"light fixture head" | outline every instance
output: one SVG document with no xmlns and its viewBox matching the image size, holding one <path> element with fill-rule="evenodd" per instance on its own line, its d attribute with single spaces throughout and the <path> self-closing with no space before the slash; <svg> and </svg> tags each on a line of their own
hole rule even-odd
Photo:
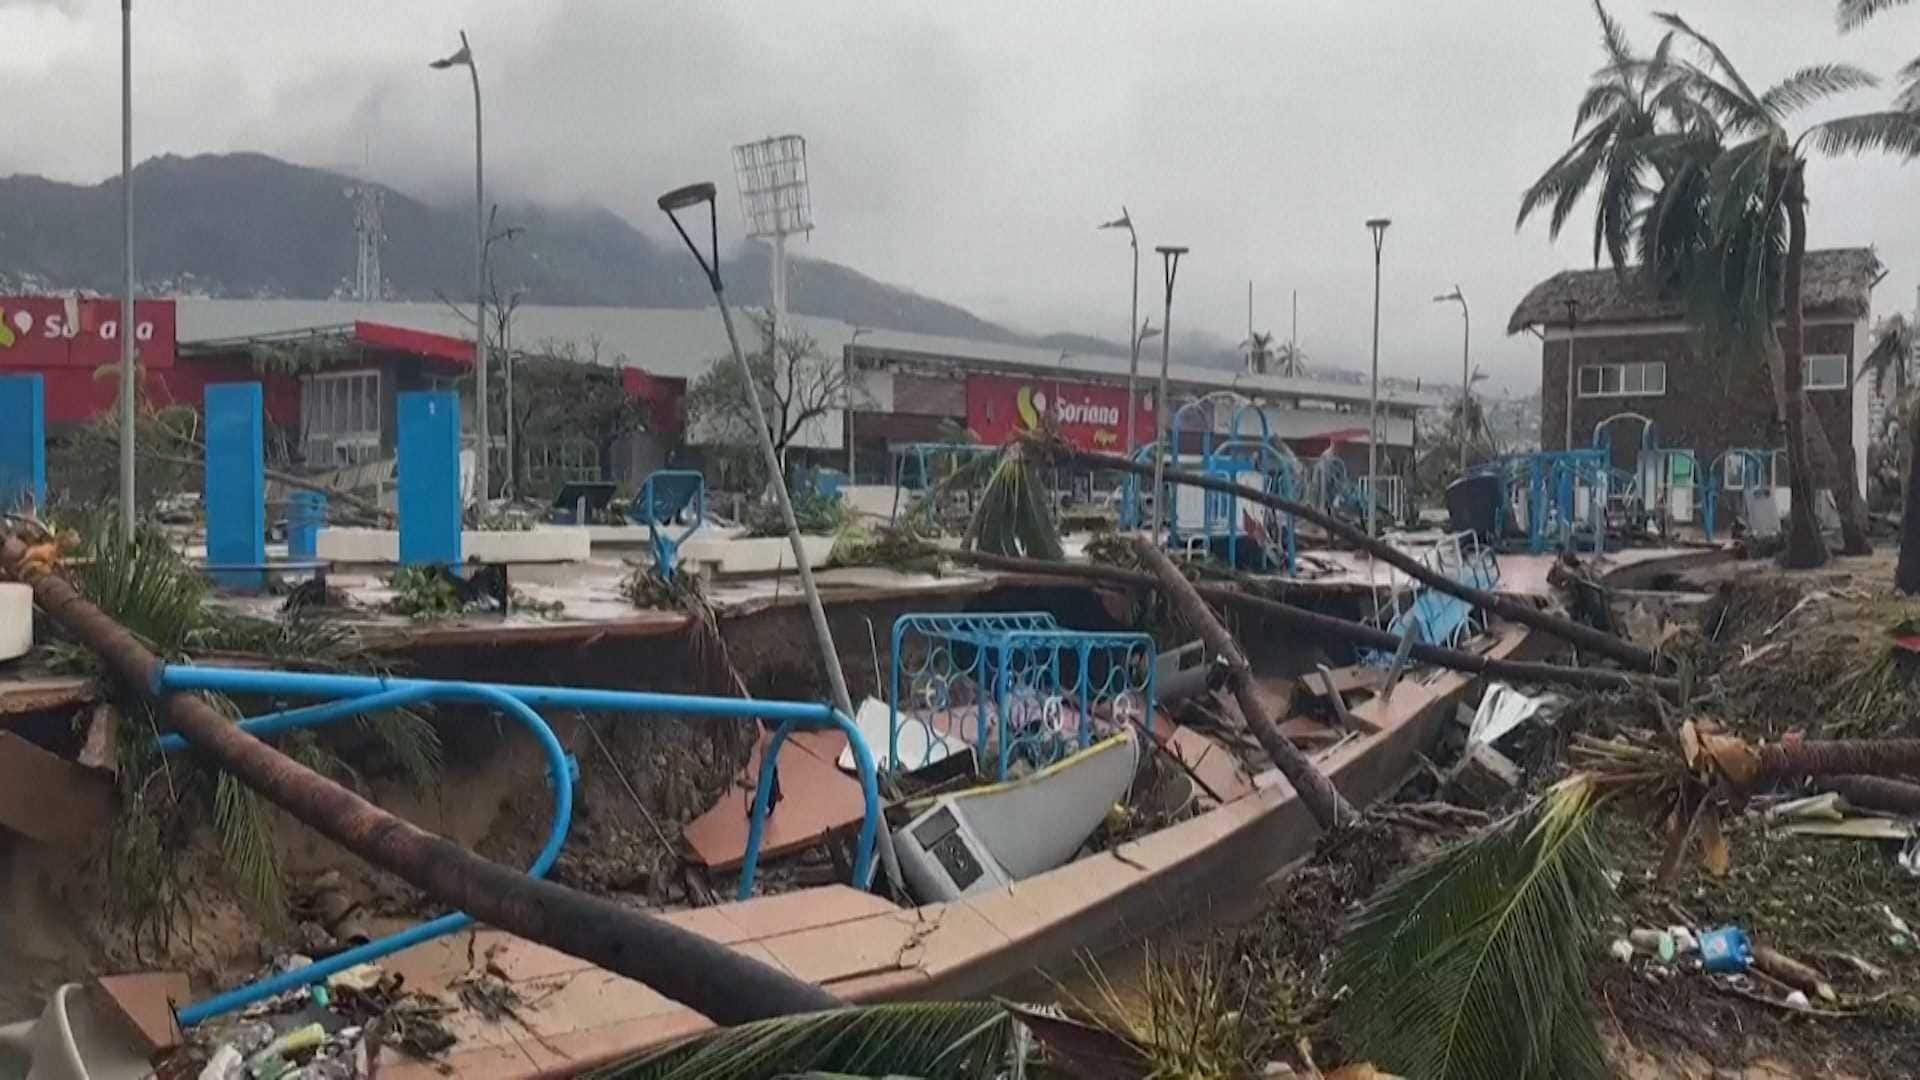
<svg viewBox="0 0 1920 1080">
<path fill-rule="evenodd" d="M 1155 250 L 1163 255 L 1182 255 L 1188 253 L 1190 249 L 1185 246 L 1163 245 L 1156 246 Z"/>
<path fill-rule="evenodd" d="M 1376 218 L 1367 220 L 1366 227 L 1377 232 L 1383 231 L 1391 225 L 1391 220 L 1387 218 Z"/>
<path fill-rule="evenodd" d="M 713 182 L 702 181 L 675 189 L 659 197 L 657 202 L 660 209 L 669 213 L 711 202 L 716 198 L 716 186 Z"/>
</svg>

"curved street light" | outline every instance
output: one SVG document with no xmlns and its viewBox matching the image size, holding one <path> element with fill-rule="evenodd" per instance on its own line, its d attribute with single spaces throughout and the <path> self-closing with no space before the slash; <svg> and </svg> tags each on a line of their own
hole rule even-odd
<svg viewBox="0 0 1920 1080">
<path fill-rule="evenodd" d="M 484 211 L 483 161 L 481 92 L 474 58 L 466 33 L 461 30 L 461 47 L 449 56 L 430 62 L 429 67 L 435 71 L 464 66 L 470 73 L 474 100 L 475 134 L 475 377 L 475 438 L 478 445 L 474 476 L 477 501 L 484 507 L 490 495 L 488 480 L 491 451 L 488 393 L 488 360 L 485 325 L 485 263 L 486 229 Z"/>
<path fill-rule="evenodd" d="M 1462 376 L 1460 470 L 1464 477 L 1468 467 L 1468 449 L 1469 437 L 1468 422 L 1472 379 L 1470 360 L 1470 315 L 1468 303 L 1457 282 L 1450 292 L 1433 298 L 1435 303 L 1459 302 L 1463 319 Z"/>
<path fill-rule="evenodd" d="M 1143 322 L 1142 331 L 1132 337 L 1127 385 L 1126 450 L 1128 460 L 1131 460 L 1137 448 L 1137 382 L 1140 346 L 1145 337 Z M 1130 328 L 1140 320 L 1138 308 L 1139 294 L 1139 248 L 1137 235 L 1128 210 L 1123 203 L 1122 215 L 1118 218 L 1101 224 L 1098 229 L 1126 228 L 1129 236 L 1132 255 L 1132 310 L 1130 316 Z"/>
<path fill-rule="evenodd" d="M 1366 227 L 1371 231 L 1374 255 L 1374 294 L 1373 301 L 1371 374 L 1369 408 L 1368 483 L 1367 531 L 1370 536 L 1377 536 L 1377 512 L 1379 496 L 1377 475 L 1378 407 L 1379 375 L 1378 371 L 1379 345 L 1381 254 L 1385 232 L 1392 222 L 1385 217 L 1367 220 Z"/>
<path fill-rule="evenodd" d="M 718 305 L 731 351 L 750 408 L 764 463 L 773 479 L 772 486 L 790 544 L 811 620 L 821 663 L 830 684 L 836 708 L 849 717 L 854 715 L 846 682 L 803 544 L 784 476 L 749 365 L 742 350 L 725 297 L 718 261 L 716 189 L 712 182 L 700 182 L 672 190 L 658 198 L 659 208 L 666 213 L 705 275 Z M 709 242 L 705 254 L 688 233 L 677 213 L 695 210 L 704 204 L 709 216 Z"/>
</svg>

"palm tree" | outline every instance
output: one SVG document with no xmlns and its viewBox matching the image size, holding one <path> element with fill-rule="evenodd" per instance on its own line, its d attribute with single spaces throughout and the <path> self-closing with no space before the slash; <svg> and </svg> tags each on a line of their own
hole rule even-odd
<svg viewBox="0 0 1920 1080">
<path fill-rule="evenodd" d="M 1272 374 L 1290 378 L 1305 378 L 1308 374 L 1305 352 L 1296 343 L 1288 342 L 1274 346 L 1271 368 Z"/>
<path fill-rule="evenodd" d="M 1274 354 L 1274 335 L 1269 332 L 1251 332 L 1249 338 L 1240 343 L 1240 347 L 1245 350 L 1247 357 L 1247 370 L 1249 374 L 1267 374 Z"/>
<path fill-rule="evenodd" d="M 1772 367 L 1777 412 L 1787 427 L 1793 506 L 1785 561 L 1794 566 L 1819 565 L 1827 556 L 1814 519 L 1814 471 L 1823 472 L 1839 499 L 1848 551 L 1867 551 L 1864 508 L 1850 468 L 1842 469 L 1803 396 L 1804 312 L 1801 288 L 1806 248 L 1806 145 L 1834 155 L 1877 149 L 1911 156 L 1920 151 L 1920 117 L 1899 110 L 1858 114 L 1814 125 L 1795 136 L 1785 126 L 1791 113 L 1834 94 L 1875 85 L 1873 76 L 1846 64 L 1807 66 L 1764 92 L 1754 92 L 1720 47 L 1674 14 L 1657 16 L 1668 29 L 1651 59 L 1635 57 L 1622 31 L 1596 0 L 1608 58 L 1577 111 L 1575 142 L 1523 196 L 1520 220 L 1550 203 L 1555 236 L 1584 193 L 1597 184 L 1595 259 L 1604 248 L 1616 268 L 1624 270 L 1632 246 L 1654 283 L 1685 295 L 1696 321 L 1725 347 L 1762 352 Z M 1697 62 L 1671 57 L 1675 41 L 1694 46 Z M 1784 338 L 1774 322 L 1784 308 Z"/>
</svg>

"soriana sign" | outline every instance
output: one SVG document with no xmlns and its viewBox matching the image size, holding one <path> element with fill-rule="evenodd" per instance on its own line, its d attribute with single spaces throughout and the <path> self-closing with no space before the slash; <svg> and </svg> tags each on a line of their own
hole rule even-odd
<svg viewBox="0 0 1920 1080">
<path fill-rule="evenodd" d="M 1127 398 L 1125 389 L 1071 381 L 991 375 L 969 375 L 967 382 L 967 420 L 969 429 L 984 443 L 999 445 L 1021 433 L 1040 429 L 1044 417 L 1068 442 L 1084 449 L 1124 452 Z M 1156 430 L 1151 396 L 1142 392 L 1136 412 L 1136 444 L 1150 443 Z"/>
<path fill-rule="evenodd" d="M 110 298 L 22 297 L 0 296 L 0 368 L 96 368 L 118 363 L 120 355 L 120 301 Z M 175 308 L 172 300 L 136 301 L 133 333 L 139 362 L 147 369 L 172 367 L 175 357 Z"/>
</svg>

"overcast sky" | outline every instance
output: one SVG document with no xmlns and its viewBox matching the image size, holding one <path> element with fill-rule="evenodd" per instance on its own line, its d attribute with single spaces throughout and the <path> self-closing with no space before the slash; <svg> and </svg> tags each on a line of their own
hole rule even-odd
<svg viewBox="0 0 1920 1080">
<path fill-rule="evenodd" d="M 1364 370 L 1368 355 L 1372 265 L 1365 218 L 1392 217 L 1383 263 L 1382 371 L 1457 381 L 1460 315 L 1429 299 L 1458 281 L 1474 307 L 1476 361 L 1515 388 L 1537 384 L 1538 347 L 1503 330 L 1527 286 L 1560 268 L 1592 264 L 1586 218 L 1555 246 L 1539 223 L 1514 231 L 1518 194 L 1567 142 L 1575 101 L 1600 58 L 1596 25 L 1586 0 L 1085 0 L 654 2 L 587 0 L 525 4 L 447 0 L 135 0 L 136 156 L 256 150 L 315 165 L 355 169 L 431 197 L 464 198 L 471 175 L 471 113 L 465 75 L 426 69 L 469 31 L 484 80 L 488 182 L 497 194 L 606 205 L 657 234 L 656 193 L 695 178 L 712 178 L 731 195 L 729 145 L 777 132 L 807 136 L 818 230 L 799 249 L 1029 330 L 1085 330 L 1124 340 L 1130 273 L 1124 235 L 1092 229 L 1126 203 L 1142 233 L 1142 310 L 1160 320 L 1159 243 L 1191 246 L 1175 291 L 1174 336 L 1200 328 L 1231 342 L 1245 336 L 1247 282 L 1255 286 L 1255 324 L 1287 338 L 1289 291 L 1299 290 L 1299 338 L 1309 357 Z M 0 0 L 0 169 L 92 183 L 119 169 L 118 5 L 108 0 Z M 1843 39 L 1826 0 L 1620 0 L 1611 7 L 1642 46 L 1658 37 L 1649 10 L 1675 8 L 1723 44 L 1753 82 L 1769 82 L 1806 63 L 1843 59 L 1887 76 L 1920 51 L 1920 4 Z M 1876 310 L 1911 309 L 1920 265 L 1920 167 L 1870 159 L 1815 163 L 1809 174 L 1813 246 L 1875 244 L 1892 271 L 1876 295 Z M 1885 98 L 1872 92 L 1846 104 L 1867 109 Z M 722 227 L 739 233 L 734 199 Z"/>
</svg>

